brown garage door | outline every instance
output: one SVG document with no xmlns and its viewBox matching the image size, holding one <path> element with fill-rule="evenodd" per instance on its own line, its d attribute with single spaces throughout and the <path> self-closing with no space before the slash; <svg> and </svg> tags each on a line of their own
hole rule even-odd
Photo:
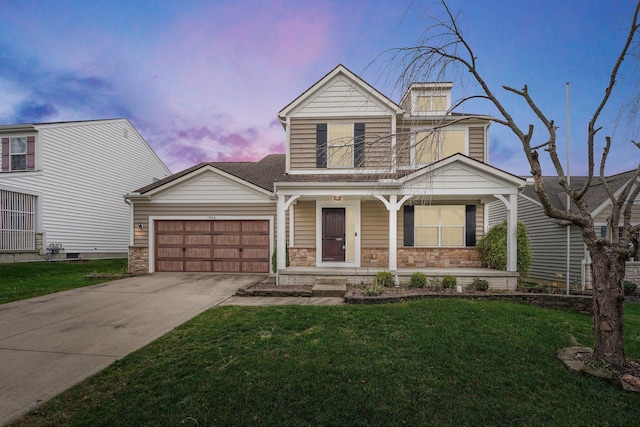
<svg viewBox="0 0 640 427">
<path fill-rule="evenodd" d="M 155 272 L 232 272 L 269 273 L 270 267 L 269 240 L 269 221 L 263 220 L 160 220 L 155 222 Z"/>
</svg>

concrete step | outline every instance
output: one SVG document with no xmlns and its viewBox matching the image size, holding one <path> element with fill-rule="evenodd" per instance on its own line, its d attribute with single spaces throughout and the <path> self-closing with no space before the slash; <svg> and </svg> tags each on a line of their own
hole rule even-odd
<svg viewBox="0 0 640 427">
<path fill-rule="evenodd" d="M 316 276 L 314 282 L 317 285 L 346 285 L 346 277 L 342 276 Z"/>
<path fill-rule="evenodd" d="M 316 283 L 312 289 L 312 297 L 344 297 L 346 292 L 346 283 L 340 284 L 320 284 Z"/>
</svg>

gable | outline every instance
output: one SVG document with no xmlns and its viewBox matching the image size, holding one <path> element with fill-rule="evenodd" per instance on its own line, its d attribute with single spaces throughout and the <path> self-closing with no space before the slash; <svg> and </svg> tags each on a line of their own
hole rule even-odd
<svg viewBox="0 0 640 427">
<path fill-rule="evenodd" d="M 463 156 L 454 156 L 458 159 L 449 160 L 438 166 L 425 168 L 418 172 L 410 175 L 404 183 L 402 191 L 406 193 L 415 194 L 446 195 L 475 195 L 498 194 L 516 194 L 520 185 L 524 184 L 524 180 L 510 179 L 504 172 L 487 165 L 476 167 L 462 160 Z"/>
<path fill-rule="evenodd" d="M 293 115 L 306 116 L 325 116 L 348 115 L 374 115 L 389 114 L 389 109 L 380 103 L 368 92 L 351 80 L 342 75 L 338 75 L 320 88 L 309 99 L 304 102 L 294 111 Z"/>
<path fill-rule="evenodd" d="M 204 168 L 191 175 L 165 188 L 161 188 L 151 196 L 152 202 L 167 203 L 258 203 L 271 201 L 268 192 L 254 187 L 250 184 L 210 168 Z"/>
</svg>

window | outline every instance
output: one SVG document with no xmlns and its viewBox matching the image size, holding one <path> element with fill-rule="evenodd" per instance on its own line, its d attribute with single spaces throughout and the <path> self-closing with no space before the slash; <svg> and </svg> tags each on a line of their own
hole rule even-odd
<svg viewBox="0 0 640 427">
<path fill-rule="evenodd" d="M 428 130 L 417 132 L 415 138 L 415 158 L 417 164 L 425 164 L 434 162 L 452 155 L 456 153 L 460 153 L 465 154 L 465 143 L 466 131 L 462 130 L 441 129 L 435 130 Z"/>
<path fill-rule="evenodd" d="M 364 155 L 365 133 L 364 135 L 365 123 L 325 123 L 316 125 L 316 167 L 321 168 L 346 168 L 363 167 L 365 162 Z"/>
<path fill-rule="evenodd" d="M 35 136 L 26 136 L 24 137 L 5 137 L 1 139 L 2 167 L 2 172 L 23 171 L 30 171 L 34 170 L 35 160 Z"/>
<path fill-rule="evenodd" d="M 414 215 L 415 241 L 415 246 L 449 247 L 465 246 L 465 222 L 466 218 L 464 205 L 454 205 L 444 206 L 415 206 Z"/>
<path fill-rule="evenodd" d="M 433 95 L 429 96 L 417 96 L 416 101 L 416 112 L 434 112 L 438 111 L 445 112 L 447 109 L 447 97 L 443 95 Z"/>
<path fill-rule="evenodd" d="M 0 250 L 33 250 L 35 247 L 35 218 L 36 196 L 4 190 L 0 190 Z"/>
</svg>

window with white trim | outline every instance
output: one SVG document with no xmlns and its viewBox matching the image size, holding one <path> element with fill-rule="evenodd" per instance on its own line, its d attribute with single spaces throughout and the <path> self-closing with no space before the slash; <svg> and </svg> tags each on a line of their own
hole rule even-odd
<svg viewBox="0 0 640 427">
<path fill-rule="evenodd" d="M 17 137 L 1 137 L 1 172 L 32 171 L 35 169 L 35 136 L 19 136 Z"/>
<path fill-rule="evenodd" d="M 465 246 L 465 205 L 429 205 L 427 206 L 415 206 L 414 222 L 415 236 L 414 238 L 415 246 L 432 247 L 456 247 Z"/>
<path fill-rule="evenodd" d="M 417 132 L 415 136 L 415 159 L 417 164 L 428 164 L 450 156 L 456 153 L 466 154 L 465 144 L 466 134 L 466 130 L 442 129 L 432 129 Z"/>
</svg>

